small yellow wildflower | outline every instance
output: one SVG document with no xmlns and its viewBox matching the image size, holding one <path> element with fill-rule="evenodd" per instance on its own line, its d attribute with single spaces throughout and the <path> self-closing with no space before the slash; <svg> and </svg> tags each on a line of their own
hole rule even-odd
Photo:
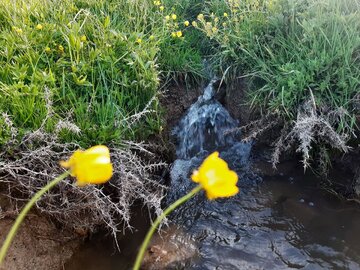
<svg viewBox="0 0 360 270">
<path fill-rule="evenodd" d="M 143 39 L 140 38 L 136 39 L 136 43 L 139 44 L 143 43 L 142 42 L 142 40 Z"/>
<path fill-rule="evenodd" d="M 156 38 L 152 35 L 150 35 L 149 40 L 152 41 Z"/>
<path fill-rule="evenodd" d="M 236 185 L 238 178 L 237 174 L 233 171 L 228 169 L 228 165 L 225 161 L 219 158 L 219 152 L 214 152 L 205 159 L 199 169 L 194 171 L 191 177 L 193 181 L 200 184 L 205 191 L 207 196 L 210 200 L 218 198 L 229 197 L 236 195 L 240 191 Z"/>
<path fill-rule="evenodd" d="M 64 48 L 61 44 L 60 46 L 59 44 L 58 49 L 60 53 L 64 53 Z"/>
<path fill-rule="evenodd" d="M 225 22 L 221 24 L 223 25 L 221 26 L 226 27 L 227 25 L 227 23 Z"/>
<path fill-rule="evenodd" d="M 193 27 L 197 27 L 197 22 L 196 21 L 192 21 L 192 25 Z"/>
<path fill-rule="evenodd" d="M 154 5 L 158 6 L 162 4 L 161 3 L 160 1 L 154 1 L 154 3 L 153 1 Z"/>
<path fill-rule="evenodd" d="M 164 10 L 164 6 L 160 6 L 159 8 L 161 12 L 162 11 Z"/>
<path fill-rule="evenodd" d="M 224 12 L 223 16 L 226 17 L 228 17 L 228 13 Z"/>
<path fill-rule="evenodd" d="M 43 25 L 39 24 L 37 24 L 36 29 L 38 30 L 42 30 L 43 29 Z"/>
<path fill-rule="evenodd" d="M 177 15 L 176 14 L 172 14 L 171 17 L 174 21 L 175 20 L 177 19 Z"/>
<path fill-rule="evenodd" d="M 87 40 L 87 39 L 86 35 L 82 35 L 80 38 L 80 39 L 82 42 L 86 42 Z"/>
<path fill-rule="evenodd" d="M 182 38 L 182 31 L 177 31 L 176 34 L 176 36 L 180 38 L 181 36 Z"/>
<path fill-rule="evenodd" d="M 184 23 L 184 24 L 187 28 L 190 24 L 189 21 L 186 20 Z"/>
<path fill-rule="evenodd" d="M 176 32 L 172 32 L 171 35 L 173 38 L 176 38 L 177 36 Z"/>
<path fill-rule="evenodd" d="M 219 18 L 217 17 L 216 18 L 215 16 L 214 21 L 216 24 L 219 20 Z"/>
<path fill-rule="evenodd" d="M 214 32 L 214 33 L 218 31 L 217 27 L 212 27 L 212 32 Z"/>
<path fill-rule="evenodd" d="M 167 21 L 170 20 L 170 16 L 168 15 L 166 15 L 165 18 Z"/>
<path fill-rule="evenodd" d="M 22 29 L 17 27 L 13 27 L 13 30 L 18 34 L 22 34 L 23 33 Z"/>
<path fill-rule="evenodd" d="M 66 169 L 70 169 L 71 175 L 77 179 L 76 185 L 80 186 L 84 186 L 88 184 L 101 184 L 109 181 L 111 177 L 113 172 L 113 168 L 112 164 L 110 160 L 110 156 L 109 149 L 105 146 L 99 145 L 90 148 L 84 151 L 80 150 L 75 151 L 71 157 L 66 161 L 61 161 L 60 165 Z"/>
<path fill-rule="evenodd" d="M 44 51 L 47 53 L 50 53 L 51 52 L 51 48 L 49 47 L 45 47 Z"/>
<path fill-rule="evenodd" d="M 204 19 L 204 15 L 200 13 L 199 15 L 198 13 L 197 19 L 199 20 L 203 20 Z"/>
</svg>

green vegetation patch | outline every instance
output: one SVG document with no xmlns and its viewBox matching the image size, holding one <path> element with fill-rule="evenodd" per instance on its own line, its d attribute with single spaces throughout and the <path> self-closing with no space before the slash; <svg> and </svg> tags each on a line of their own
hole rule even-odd
<svg viewBox="0 0 360 270">
<path fill-rule="evenodd" d="M 91 1 L 69 0 L 63 1 L 49 0 L 9 1 L 1 1 L 0 8 L 0 77 L 0 111 L 8 114 L 9 118 L 18 129 L 20 135 L 42 127 L 51 132 L 56 129 L 59 121 L 71 123 L 79 128 L 81 133 L 75 134 L 63 124 L 59 133 L 64 141 L 77 141 L 84 146 L 96 143 L 103 143 L 141 137 L 156 131 L 160 127 L 157 112 L 157 100 L 153 98 L 157 91 L 159 83 L 158 78 L 159 73 L 156 62 L 156 56 L 159 50 L 158 41 L 149 36 L 157 34 L 157 38 L 161 40 L 163 35 L 168 34 L 163 29 L 163 21 L 156 19 L 153 3 L 149 1 Z M 131 116 L 145 109 L 155 112 L 136 122 Z"/>
</svg>

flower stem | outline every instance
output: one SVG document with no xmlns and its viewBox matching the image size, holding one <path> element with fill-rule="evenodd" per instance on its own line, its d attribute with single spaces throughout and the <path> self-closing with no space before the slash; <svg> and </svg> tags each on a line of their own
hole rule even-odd
<svg viewBox="0 0 360 270">
<path fill-rule="evenodd" d="M 152 237 L 152 236 L 163 219 L 175 209 L 179 206 L 184 203 L 191 198 L 203 188 L 199 185 L 193 189 L 187 194 L 176 201 L 163 211 L 163 213 L 155 220 L 147 234 L 143 242 L 137 255 L 133 270 L 139 270 L 147 247 Z"/>
<path fill-rule="evenodd" d="M 44 187 L 36 193 L 20 212 L 6 238 L 1 248 L 0 253 L 0 265 L 1 265 L 6 255 L 7 251 L 10 246 L 13 239 L 16 234 L 16 233 L 25 217 L 34 204 L 40 199 L 40 197 L 53 187 L 62 180 L 66 178 L 70 173 L 67 171 L 62 174 L 50 182 Z"/>
</svg>

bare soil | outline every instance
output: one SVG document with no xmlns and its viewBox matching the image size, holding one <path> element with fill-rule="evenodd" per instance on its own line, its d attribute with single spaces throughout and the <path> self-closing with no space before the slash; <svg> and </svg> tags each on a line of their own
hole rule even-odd
<svg viewBox="0 0 360 270">
<path fill-rule="evenodd" d="M 67 231 L 63 230 L 46 218 L 35 213 L 30 213 L 25 219 L 14 239 L 9 249 L 4 262 L 0 267 L 0 270 L 58 270 L 62 269 L 66 261 L 71 257 L 82 242 L 82 237 L 75 232 Z M 2 244 L 16 217 L 16 212 L 9 209 L 9 205 L 6 199 L 1 198 L 0 203 L 0 242 Z"/>
</svg>

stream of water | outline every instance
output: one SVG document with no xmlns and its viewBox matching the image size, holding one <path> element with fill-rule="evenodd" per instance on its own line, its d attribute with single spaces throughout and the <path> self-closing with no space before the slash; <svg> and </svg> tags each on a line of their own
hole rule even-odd
<svg viewBox="0 0 360 270">
<path fill-rule="evenodd" d="M 173 164 L 171 170 L 171 183 L 166 199 L 168 205 L 191 189 L 194 184 L 189 181 L 189 176 L 193 170 L 199 166 L 204 158 L 215 150 L 219 151 L 221 157 L 227 161 L 230 167 L 238 173 L 240 193 L 232 198 L 208 201 L 203 194 L 198 195 L 174 212 L 171 217 L 171 222 L 181 229 L 196 245 L 199 254 L 192 259 L 176 264 L 175 269 L 219 269 L 223 270 L 250 269 L 360 269 L 360 210 L 330 198 L 317 187 L 318 180 L 309 171 L 306 175 L 298 162 L 289 162 L 281 165 L 278 171 L 273 171 L 265 160 L 251 152 L 252 144 L 240 142 L 237 138 L 239 134 L 231 133 L 224 135 L 225 131 L 235 128 L 238 124 L 220 103 L 214 99 L 213 81 L 192 106 L 174 130 L 174 135 L 177 139 L 177 159 Z M 130 239 L 142 238 L 145 229 L 136 233 L 122 243 L 122 249 L 126 249 L 126 253 L 106 252 L 98 253 L 81 264 L 79 258 L 89 253 L 89 248 L 85 251 L 80 251 L 74 259 L 65 269 L 70 270 L 86 269 L 93 270 L 91 261 L 105 260 L 112 262 L 100 269 L 130 269 L 132 261 L 136 253 L 136 247 L 129 248 Z M 186 242 L 176 250 L 169 252 L 168 256 L 175 256 L 187 248 Z M 108 241 L 100 246 L 113 246 Z M 110 248 L 101 248 L 107 252 Z"/>
</svg>

